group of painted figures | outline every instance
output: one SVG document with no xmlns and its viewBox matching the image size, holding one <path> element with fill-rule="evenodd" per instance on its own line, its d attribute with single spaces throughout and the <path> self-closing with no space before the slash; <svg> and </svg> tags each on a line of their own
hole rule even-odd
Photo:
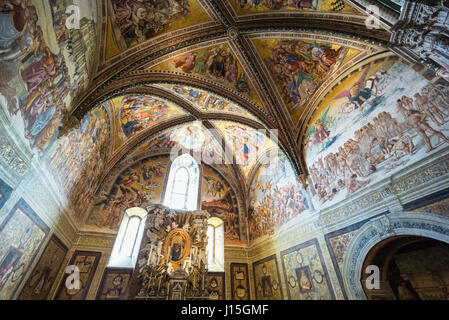
<svg viewBox="0 0 449 320">
<path fill-rule="evenodd" d="M 248 225 L 250 240 L 254 240 L 266 235 L 272 234 L 277 228 L 283 225 L 309 208 L 309 205 L 303 193 L 301 185 L 298 183 L 291 182 L 278 186 L 273 186 L 266 182 L 266 186 L 255 184 L 255 189 L 259 188 L 265 194 L 258 204 L 255 199 L 251 200 L 249 212 Z"/>
<path fill-rule="evenodd" d="M 305 9 L 316 9 L 313 5 L 313 0 L 236 0 L 240 7 L 248 9 L 251 8 L 264 7 L 268 9 L 277 10 L 286 8 Z"/>
<path fill-rule="evenodd" d="M 93 212 L 89 217 L 88 224 L 94 225 L 101 228 L 108 228 L 114 230 L 118 230 L 121 218 L 122 212 L 125 208 L 138 207 L 146 203 L 150 203 L 157 200 L 157 196 L 155 192 L 160 186 L 159 180 L 161 180 L 165 174 L 166 165 L 163 161 L 152 162 L 150 161 L 142 165 L 140 164 L 127 170 L 120 175 L 109 194 L 104 194 L 100 196 L 95 204 L 96 209 L 100 209 L 102 204 L 105 204 L 101 211 L 97 213 Z"/>
<path fill-rule="evenodd" d="M 278 42 L 272 50 L 272 57 L 266 59 L 266 63 L 271 72 L 275 76 L 275 80 L 281 87 L 281 92 L 291 108 L 304 104 L 309 99 L 320 83 L 326 76 L 341 56 L 342 51 L 342 47 L 335 49 L 325 45 L 315 44 L 313 45 L 302 41 L 292 40 L 284 40 Z"/>
<path fill-rule="evenodd" d="M 170 23 L 176 20 L 182 19 L 190 15 L 190 6 L 188 0 L 170 0 L 166 1 L 160 0 L 112 0 L 112 6 L 115 16 L 115 22 L 124 38 L 129 46 L 135 43 L 140 43 L 145 41 L 164 30 Z"/>
<path fill-rule="evenodd" d="M 194 73 L 199 74 L 216 79 L 222 80 L 230 84 L 240 92 L 249 93 L 251 89 L 246 75 L 239 69 L 238 62 L 235 56 L 231 53 L 231 49 L 222 46 L 209 50 L 205 50 L 198 52 L 191 52 L 181 56 L 173 61 L 175 67 L 180 69 L 186 73 Z"/>
<path fill-rule="evenodd" d="M 394 162 L 406 155 L 414 155 L 420 137 L 427 147 L 426 153 L 431 151 L 437 147 L 431 143 L 431 136 L 437 136 L 442 141 L 449 143 L 449 138 L 442 132 L 449 116 L 449 92 L 447 87 L 428 84 L 418 93 L 414 94 L 412 98 L 405 95 L 396 101 L 397 112 L 402 115 L 402 119 L 395 119 L 390 113 L 385 111 L 381 112 L 365 125 L 354 132 L 354 137 L 348 140 L 338 148 L 338 152 L 330 153 L 323 157 L 319 157 L 309 168 L 313 188 L 321 202 L 325 202 L 331 199 L 340 191 L 346 189 L 348 196 L 371 182 L 371 179 L 361 180 L 378 171 L 379 166 L 391 158 Z M 321 130 L 324 139 L 329 137 L 329 131 Z"/>
<path fill-rule="evenodd" d="M 25 137 L 30 140 L 32 146 L 43 150 L 48 146 L 58 128 L 62 115 L 66 108 L 64 101 L 68 95 L 73 96 L 78 84 L 72 83 L 69 74 L 64 58 L 62 54 L 54 54 L 46 42 L 42 28 L 38 23 L 37 9 L 28 1 L 7 0 L 9 1 L 0 1 L 2 11 L 0 13 L 0 93 L 6 98 L 10 114 L 15 114 L 20 110 L 25 123 Z M 54 16 L 54 27 L 59 48 L 65 47 L 68 36 L 64 21 L 65 17 L 59 13 L 60 4 L 56 1 L 50 1 L 51 9 Z"/>
</svg>

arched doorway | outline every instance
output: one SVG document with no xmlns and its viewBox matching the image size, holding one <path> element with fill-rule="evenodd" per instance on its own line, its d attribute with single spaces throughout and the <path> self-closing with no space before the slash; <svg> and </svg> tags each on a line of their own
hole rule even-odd
<svg viewBox="0 0 449 320">
<path fill-rule="evenodd" d="M 376 271 L 366 272 L 362 272 L 361 283 L 367 299 L 372 300 L 388 299 L 401 300 L 445 300 L 449 299 L 449 244 L 436 240 L 418 236 L 399 236 L 391 237 L 380 242 L 371 249 L 367 255 L 364 261 L 362 270 L 370 270 L 370 266 L 376 266 L 379 268 L 379 284 L 377 288 L 373 285 L 374 278 L 370 276 Z M 371 271 L 375 268 L 371 267 Z"/>
</svg>

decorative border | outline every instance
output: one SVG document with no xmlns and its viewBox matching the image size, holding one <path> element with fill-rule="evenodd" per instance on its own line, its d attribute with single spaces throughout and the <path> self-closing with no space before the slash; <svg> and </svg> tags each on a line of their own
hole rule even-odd
<svg viewBox="0 0 449 320">
<path fill-rule="evenodd" d="M 326 279 L 328 286 L 329 291 L 331 295 L 332 299 L 336 299 L 333 287 L 329 277 L 329 275 L 320 246 L 317 239 L 315 238 L 308 241 L 290 248 L 285 250 L 281 252 L 281 260 L 284 276 L 285 283 L 288 284 L 287 273 L 285 272 L 285 268 L 284 261 L 283 257 L 288 254 L 307 247 L 314 245 L 317 249 L 322 267 L 325 274 Z M 291 300 L 291 296 L 289 286 L 287 285 L 287 289 L 288 299 Z"/>
<path fill-rule="evenodd" d="M 389 214 L 383 215 L 378 218 L 373 220 L 361 227 L 359 231 L 351 241 L 348 247 L 343 269 L 343 273 L 344 285 L 347 291 L 348 299 L 355 300 L 365 300 L 366 296 L 360 281 L 362 272 L 363 263 L 367 255 L 376 244 L 390 237 L 404 235 L 413 235 L 421 237 L 425 237 L 449 243 L 449 219 L 412 212 L 397 211 Z"/>
<path fill-rule="evenodd" d="M 86 282 L 85 287 L 83 290 L 84 291 L 80 300 L 84 300 L 86 297 L 89 291 L 90 286 L 92 282 L 92 280 L 96 272 L 102 253 L 100 252 L 78 251 L 78 250 L 73 253 L 73 254 L 71 259 L 68 265 L 73 265 L 77 257 L 77 256 L 81 255 L 90 256 L 95 256 L 95 261 L 90 274 Z M 67 274 L 66 273 L 61 281 L 58 291 L 54 298 L 56 300 L 58 300 L 60 294 L 64 288 L 65 282 L 67 278 L 69 275 Z"/>
<path fill-rule="evenodd" d="M 8 200 L 10 197 L 13 191 L 12 187 L 11 187 L 5 182 L 1 179 L 0 180 L 0 197 L 1 195 L 0 202 L 0 210 Z"/>
<path fill-rule="evenodd" d="M 100 285 L 95 299 L 98 300 L 122 300 L 122 299 L 125 295 L 127 293 L 129 282 L 130 284 L 131 279 L 134 269 L 128 268 L 110 268 L 106 267 L 104 271 Z M 103 295 L 103 290 L 106 283 L 106 279 L 109 274 L 109 272 L 114 273 L 127 274 L 131 275 L 126 288 L 124 288 L 123 295 L 122 294 L 123 297 L 118 299 L 101 299 L 102 293 Z"/>
<path fill-rule="evenodd" d="M 411 211 L 416 210 L 421 208 L 449 198 L 449 188 L 447 188 L 437 192 L 424 197 L 418 199 L 407 203 L 403 205 L 404 210 L 409 211 Z"/>
<path fill-rule="evenodd" d="M 244 269 L 246 280 L 245 278 L 247 292 L 246 293 L 247 299 L 245 300 L 250 300 L 251 296 L 250 292 L 249 277 L 248 264 L 246 263 L 231 263 L 230 267 L 231 287 L 231 300 L 244 300 L 242 299 L 237 299 L 235 296 L 235 283 L 234 285 L 235 268 L 238 268 L 243 267 Z"/>
<path fill-rule="evenodd" d="M 273 260 L 274 260 L 276 268 L 278 278 L 279 282 L 279 288 L 281 296 L 281 300 L 285 299 L 284 298 L 284 296 L 281 283 L 281 279 L 279 271 L 278 260 L 277 262 L 276 254 L 271 255 L 261 260 L 257 261 L 253 263 L 253 272 L 254 284 L 254 288 L 257 288 L 257 283 L 255 273 L 255 267 L 260 264 Z M 257 289 L 255 289 L 255 291 L 256 299 L 259 300 L 257 292 Z"/>
<path fill-rule="evenodd" d="M 46 253 L 47 250 L 49 246 L 52 241 L 61 249 L 64 251 L 64 256 L 56 270 L 55 278 L 55 280 L 67 255 L 68 251 L 68 247 L 54 234 L 52 234 L 52 235 L 39 259 L 32 272 L 29 276 L 26 283 L 25 282 L 25 286 L 32 275 L 35 271 L 38 266 L 40 266 L 42 259 Z M 51 283 L 48 292 L 45 299 L 49 299 L 51 295 L 52 291 L 53 290 L 51 290 L 55 283 Z M 20 300 L 24 292 L 24 288 L 22 288 L 21 292 L 18 298 Z"/>
<path fill-rule="evenodd" d="M 11 297 L 14 297 L 17 291 L 21 286 L 27 274 L 35 259 L 46 239 L 50 230 L 50 229 L 37 214 L 25 201 L 21 198 L 13 208 L 8 215 L 0 225 L 0 233 L 1 233 L 10 220 L 14 215 L 17 211 L 19 209 L 26 215 L 43 231 L 45 235 L 34 254 L 30 260 L 26 269 L 23 274 L 24 275 L 19 282 L 13 291 Z"/>
<path fill-rule="evenodd" d="M 340 285 L 344 298 L 347 299 L 347 296 L 341 272 L 343 271 L 339 267 L 334 254 L 333 247 L 331 246 L 330 239 L 359 229 L 365 224 L 372 219 L 373 219 L 382 215 L 389 214 L 388 210 L 387 212 L 379 214 L 375 216 L 361 221 L 354 224 L 335 231 L 329 233 L 324 236 L 325 240 L 332 262 L 335 271 L 337 276 L 338 281 Z"/>
</svg>

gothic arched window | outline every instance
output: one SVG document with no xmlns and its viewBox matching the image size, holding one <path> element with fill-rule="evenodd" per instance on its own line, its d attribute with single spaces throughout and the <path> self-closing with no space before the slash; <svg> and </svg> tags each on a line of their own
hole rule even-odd
<svg viewBox="0 0 449 320">
<path fill-rule="evenodd" d="M 212 272 L 224 272 L 224 221 L 216 217 L 213 217 L 208 220 L 208 229 L 207 233 L 208 239 L 207 253 L 208 257 L 208 270 Z"/>
<path fill-rule="evenodd" d="M 137 207 L 127 209 L 121 223 L 108 265 L 110 267 L 134 268 L 137 258 L 143 234 L 147 212 L 141 208 Z"/>
<path fill-rule="evenodd" d="M 199 178 L 199 168 L 195 160 L 188 154 L 184 154 L 175 159 L 172 164 L 171 167 L 164 199 L 164 205 L 170 208 L 189 211 L 197 210 Z"/>
</svg>

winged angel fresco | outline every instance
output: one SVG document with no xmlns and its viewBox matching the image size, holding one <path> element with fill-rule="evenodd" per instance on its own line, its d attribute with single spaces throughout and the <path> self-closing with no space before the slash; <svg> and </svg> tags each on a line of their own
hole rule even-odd
<svg viewBox="0 0 449 320">
<path fill-rule="evenodd" d="M 331 130 L 332 124 L 338 116 L 338 114 L 350 114 L 357 110 L 363 112 L 367 112 L 377 104 L 369 103 L 382 94 L 386 87 L 387 71 L 380 71 L 368 77 L 370 67 L 368 66 L 363 73 L 357 82 L 350 88 L 341 92 L 333 98 L 333 102 L 344 98 L 346 101 L 341 104 L 342 107 L 339 113 L 335 116 L 330 115 L 330 112 L 334 105 L 329 105 L 322 115 L 309 130 L 307 133 L 307 142 L 308 146 L 323 144 L 322 146 L 324 150 L 331 145 L 338 137 L 338 135 L 332 137 Z"/>
</svg>

